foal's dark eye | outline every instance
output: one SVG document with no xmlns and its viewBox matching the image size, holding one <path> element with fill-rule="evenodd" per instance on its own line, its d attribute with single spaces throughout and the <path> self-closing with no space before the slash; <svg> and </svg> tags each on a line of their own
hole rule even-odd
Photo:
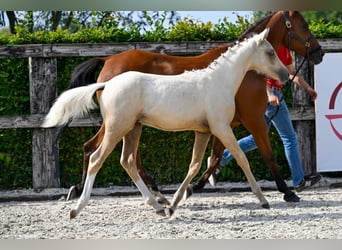
<svg viewBox="0 0 342 250">
<path fill-rule="evenodd" d="M 275 55 L 275 54 L 274 50 L 270 50 L 269 52 L 268 50 L 268 55 L 271 57 Z"/>
</svg>

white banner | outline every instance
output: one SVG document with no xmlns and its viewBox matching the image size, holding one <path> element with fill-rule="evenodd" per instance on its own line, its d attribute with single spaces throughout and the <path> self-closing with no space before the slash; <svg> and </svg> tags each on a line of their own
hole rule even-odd
<svg viewBox="0 0 342 250">
<path fill-rule="evenodd" d="M 317 156 L 317 171 L 319 172 L 342 171 L 342 53 L 327 53 L 320 64 L 315 65 L 315 88 L 318 94 L 316 102 L 316 134 Z"/>
</svg>

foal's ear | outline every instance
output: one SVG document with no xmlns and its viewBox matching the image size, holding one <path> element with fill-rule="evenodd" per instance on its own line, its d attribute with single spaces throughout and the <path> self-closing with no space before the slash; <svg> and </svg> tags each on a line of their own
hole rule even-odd
<svg viewBox="0 0 342 250">
<path fill-rule="evenodd" d="M 259 43 L 267 39 L 267 37 L 269 32 L 269 28 L 265 28 L 267 29 L 263 29 L 265 30 L 263 31 L 259 34 L 259 42 L 258 40 Z"/>
</svg>

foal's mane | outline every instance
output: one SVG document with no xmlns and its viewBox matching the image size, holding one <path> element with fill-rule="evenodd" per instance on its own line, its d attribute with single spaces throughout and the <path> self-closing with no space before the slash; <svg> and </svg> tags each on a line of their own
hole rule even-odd
<svg viewBox="0 0 342 250">
<path fill-rule="evenodd" d="M 222 54 L 209 64 L 206 68 L 200 69 L 187 70 L 183 73 L 203 72 L 213 69 L 223 60 L 223 58 L 231 56 L 229 55 L 233 53 L 234 53 L 237 47 L 239 47 L 248 40 L 254 38 L 252 37 L 258 33 L 250 32 L 247 37 L 242 41 L 237 40 L 232 46 L 228 47 L 228 48 L 226 51 L 222 52 Z"/>
</svg>

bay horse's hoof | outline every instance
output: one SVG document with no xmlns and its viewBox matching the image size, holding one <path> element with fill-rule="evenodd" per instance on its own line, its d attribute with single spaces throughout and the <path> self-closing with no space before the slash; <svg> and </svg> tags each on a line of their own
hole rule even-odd
<svg viewBox="0 0 342 250">
<path fill-rule="evenodd" d="M 73 209 L 73 210 L 70 211 L 70 219 L 74 219 L 77 215 L 77 211 Z"/>
<path fill-rule="evenodd" d="M 290 191 L 288 191 L 288 192 L 284 194 L 284 200 L 287 202 L 300 202 L 300 197 L 297 196 L 294 192 Z"/>
<path fill-rule="evenodd" d="M 263 203 L 262 206 L 262 208 L 269 209 L 270 209 L 270 207 L 269 203 Z"/>
<path fill-rule="evenodd" d="M 77 186 L 71 186 L 68 193 L 66 200 L 68 201 L 76 198 L 79 196 L 79 192 Z"/>
</svg>

